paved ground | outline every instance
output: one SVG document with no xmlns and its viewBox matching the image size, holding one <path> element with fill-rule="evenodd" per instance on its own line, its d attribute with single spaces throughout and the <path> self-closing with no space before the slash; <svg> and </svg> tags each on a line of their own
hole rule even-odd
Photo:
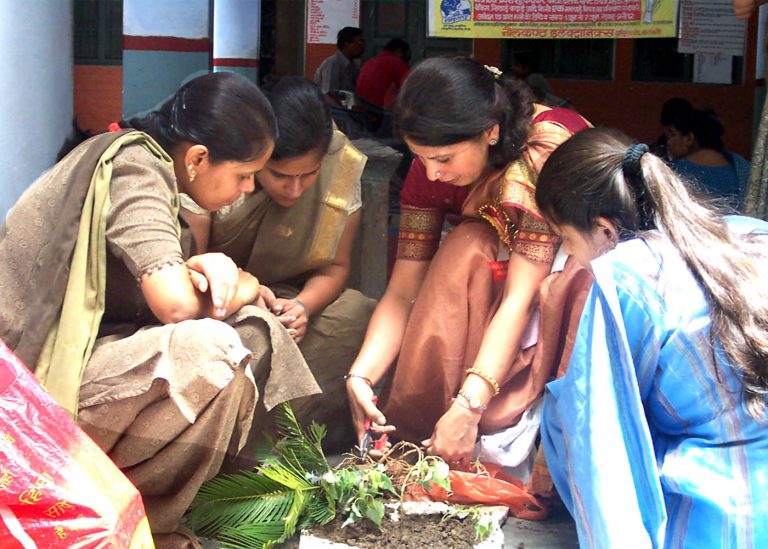
<svg viewBox="0 0 768 549">
<path fill-rule="evenodd" d="M 560 508 L 544 521 L 526 521 L 509 517 L 502 528 L 504 535 L 504 549 L 572 549 L 579 548 L 574 521 L 564 508 Z"/>
</svg>

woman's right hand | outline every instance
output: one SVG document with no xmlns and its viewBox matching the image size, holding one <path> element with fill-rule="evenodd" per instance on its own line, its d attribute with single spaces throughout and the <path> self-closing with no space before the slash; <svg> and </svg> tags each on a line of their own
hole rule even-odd
<svg viewBox="0 0 768 549">
<path fill-rule="evenodd" d="M 212 317 L 219 319 L 225 318 L 230 304 L 237 293 L 240 280 L 240 271 L 234 261 L 224 254 L 220 253 L 207 253 L 195 256 L 187 260 L 186 264 L 191 273 L 193 284 L 202 293 L 209 292 L 212 304 Z"/>
<path fill-rule="evenodd" d="M 386 418 L 376 405 L 374 391 L 365 380 L 359 377 L 349 377 L 346 382 L 347 393 L 352 416 L 353 424 L 357 438 L 359 444 L 366 432 L 366 421 L 370 419 L 370 429 L 378 433 L 387 433 L 395 430 L 394 426 L 386 424 Z"/>
</svg>

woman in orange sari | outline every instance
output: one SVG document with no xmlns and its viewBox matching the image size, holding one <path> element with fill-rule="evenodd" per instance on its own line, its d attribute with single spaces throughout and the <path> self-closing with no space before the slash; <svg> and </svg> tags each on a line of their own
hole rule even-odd
<svg viewBox="0 0 768 549">
<path fill-rule="evenodd" d="M 540 287 L 550 274 L 559 242 L 537 210 L 534 199 L 537 174 L 550 152 L 574 133 L 590 126 L 574 111 L 532 104 L 529 93 L 516 82 L 502 78 L 499 72 L 467 58 L 432 58 L 423 62 L 409 75 L 396 104 L 396 124 L 416 158 L 406 179 L 401 197 L 401 222 L 397 258 L 390 283 L 371 320 L 363 346 L 346 379 L 357 435 L 362 436 L 368 419 L 377 431 L 396 431 L 396 437 L 423 443 L 428 451 L 458 465 L 469 461 L 479 434 L 491 433 L 516 424 L 526 409 L 536 402 L 560 361 L 564 349 L 536 349 Z M 578 317 L 580 292 L 562 292 L 570 297 L 542 310 L 543 329 L 558 331 Z M 546 286 L 581 284 L 589 276 L 568 266 L 569 275 Z M 386 383 L 379 409 L 372 387 L 382 379 L 396 360 L 396 367 Z M 449 214 L 461 221 L 440 244 L 444 220 Z"/>
</svg>

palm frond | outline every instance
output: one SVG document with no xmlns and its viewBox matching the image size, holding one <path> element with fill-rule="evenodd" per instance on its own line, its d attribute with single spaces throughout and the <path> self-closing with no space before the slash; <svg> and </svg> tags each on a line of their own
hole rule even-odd
<svg viewBox="0 0 768 549">
<path fill-rule="evenodd" d="M 273 444 L 272 453 L 259 468 L 214 478 L 202 485 L 184 522 L 199 535 L 213 537 L 229 546 L 246 548 L 268 547 L 275 543 L 281 543 L 294 534 L 298 526 L 314 522 L 328 523 L 335 515 L 335 504 L 325 489 L 320 485 L 319 476 L 330 470 L 321 443 L 326 431 L 324 427 L 313 422 L 304 430 L 299 424 L 289 404 L 283 403 L 275 414 L 280 439 Z"/>
<path fill-rule="evenodd" d="M 217 539 L 225 547 L 233 549 L 256 549 L 270 547 L 275 543 L 279 543 L 285 532 L 285 523 L 282 521 L 265 522 L 254 524 L 243 524 L 236 527 L 228 527 L 222 530 Z"/>
<path fill-rule="evenodd" d="M 218 537 L 220 533 L 228 528 L 235 528 L 245 524 L 268 524 L 274 522 L 279 522 L 284 525 L 284 520 L 293 507 L 297 492 L 289 488 L 284 488 L 282 492 L 256 495 L 247 500 L 235 500 L 224 503 L 220 500 L 208 505 L 195 506 L 185 517 L 186 524 L 194 531 L 200 535 L 211 537 Z"/>
<path fill-rule="evenodd" d="M 325 427 L 314 422 L 310 423 L 306 433 L 299 424 L 291 408 L 287 403 L 282 403 L 276 414 L 276 425 L 282 438 L 277 444 L 275 448 L 276 453 L 295 463 L 300 464 L 303 469 L 313 472 L 325 472 L 330 468 L 322 448 L 321 442 L 326 432 Z"/>
<path fill-rule="evenodd" d="M 307 471 L 296 467 L 292 463 L 274 462 L 258 469 L 259 472 L 274 482 L 286 487 L 289 487 L 295 490 L 310 490 L 318 488 L 309 481 L 310 474 Z"/>
<path fill-rule="evenodd" d="M 203 484 L 193 500 L 193 505 L 197 505 L 217 501 L 237 500 L 271 492 L 279 489 L 283 486 L 273 479 L 262 474 L 257 470 L 245 470 L 237 473 L 218 476 L 211 479 Z"/>
<path fill-rule="evenodd" d="M 315 524 L 325 525 L 336 517 L 336 505 L 333 499 L 329 496 L 325 490 L 317 493 L 315 497 L 311 498 L 306 507 L 305 515 L 306 521 L 299 525 L 299 529 L 307 528 Z"/>
<path fill-rule="evenodd" d="M 213 535 L 226 526 L 283 519 L 292 507 L 297 491 L 313 489 L 312 485 L 283 468 L 278 463 L 268 468 L 270 475 L 264 475 L 262 470 L 244 472 L 214 478 L 204 484 L 194 499 L 192 508 L 185 519 L 190 528 L 202 535 Z"/>
</svg>

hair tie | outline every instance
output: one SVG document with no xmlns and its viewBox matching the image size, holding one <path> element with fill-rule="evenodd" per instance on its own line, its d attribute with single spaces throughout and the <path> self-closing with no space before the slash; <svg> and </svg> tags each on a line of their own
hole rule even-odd
<svg viewBox="0 0 768 549">
<path fill-rule="evenodd" d="M 637 143 L 629 146 L 626 151 L 622 163 L 622 170 L 626 178 L 633 178 L 639 176 L 641 173 L 641 164 L 640 162 L 643 155 L 649 151 L 649 147 L 643 143 L 637 144 Z"/>
<path fill-rule="evenodd" d="M 642 171 L 641 160 L 644 154 L 649 151 L 649 147 L 644 143 L 636 144 L 629 145 L 626 151 L 622 163 L 622 170 L 625 180 L 632 190 L 635 196 L 635 203 L 638 211 L 639 219 L 639 230 L 646 230 L 652 229 L 654 225 L 653 220 L 653 209 L 649 203 L 646 189 L 642 176 Z"/>
</svg>

